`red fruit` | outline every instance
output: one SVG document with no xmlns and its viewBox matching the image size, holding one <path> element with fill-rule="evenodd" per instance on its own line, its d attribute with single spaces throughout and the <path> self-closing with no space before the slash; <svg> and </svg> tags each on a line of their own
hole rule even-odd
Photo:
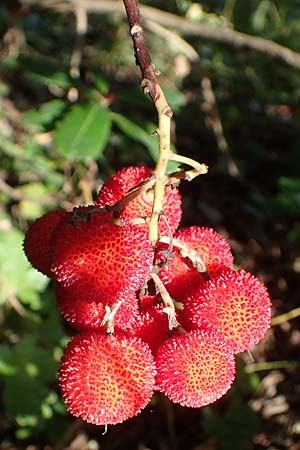
<svg viewBox="0 0 300 450">
<path fill-rule="evenodd" d="M 106 313 L 106 308 L 104 304 L 99 302 L 89 302 L 83 301 L 71 295 L 68 289 L 57 283 L 56 290 L 56 297 L 59 309 L 62 315 L 67 322 L 76 329 L 82 331 L 90 330 L 91 331 L 101 331 L 106 332 L 106 326 L 101 324 Z M 140 318 L 137 301 L 135 293 L 130 292 L 117 311 L 114 318 L 115 331 L 120 330 L 129 330 Z"/>
<path fill-rule="evenodd" d="M 104 185 L 100 191 L 96 199 L 96 205 L 100 207 L 111 206 L 123 198 L 127 194 L 129 190 L 136 186 L 143 181 L 150 177 L 153 171 L 145 166 L 130 166 L 122 169 L 113 175 Z M 173 232 L 176 230 L 180 222 L 182 214 L 181 205 L 181 197 L 177 189 L 170 186 L 166 186 L 163 207 L 164 213 Z M 121 216 L 128 219 L 148 217 L 151 215 L 153 203 L 153 189 L 149 189 L 132 200 L 125 208 Z M 160 223 L 160 231 L 167 234 L 167 229 L 162 221 Z"/>
<path fill-rule="evenodd" d="M 84 301 L 94 301 L 112 305 L 130 292 L 136 291 L 140 286 L 148 273 L 153 259 L 153 252 L 151 242 L 145 238 L 145 234 L 141 227 L 124 222 L 120 226 L 112 223 L 112 214 L 106 213 L 93 213 L 87 221 L 78 221 L 73 225 L 67 220 L 61 222 L 55 230 L 51 243 L 51 252 L 52 262 L 51 269 L 56 279 L 76 297 Z M 85 207 L 87 213 L 92 207 Z M 79 212 L 83 214 L 83 207 Z"/>
<path fill-rule="evenodd" d="M 143 287 L 140 289 L 138 293 L 137 292 L 139 305 L 141 311 L 153 306 L 157 305 L 159 301 L 159 296 L 156 291 L 156 287 L 151 276 L 147 281 L 147 283 L 145 282 Z"/>
<path fill-rule="evenodd" d="M 175 248 L 173 257 L 169 262 L 167 266 L 161 268 L 159 273 L 160 277 L 172 298 L 177 301 L 182 302 L 186 295 L 206 281 L 205 277 L 189 264 L 187 264 L 186 260 L 180 256 L 178 248 Z M 166 244 L 159 243 L 157 247 L 156 260 L 164 261 L 165 257 L 161 253 L 166 251 L 168 247 Z"/>
<path fill-rule="evenodd" d="M 147 308 L 157 305 L 159 301 L 159 296 L 157 295 L 146 294 L 142 295 L 140 292 L 139 297 L 139 303 L 141 312 L 143 310 L 149 309 Z"/>
<path fill-rule="evenodd" d="M 197 327 L 207 331 L 218 332 L 224 339 L 233 352 L 238 353 L 258 343 L 264 336 L 270 325 L 271 317 L 271 302 L 265 286 L 253 275 L 242 270 L 234 271 L 230 269 L 211 279 L 198 291 L 194 291 L 189 298 L 186 299 L 183 313 L 184 317 L 194 328 Z"/>
<path fill-rule="evenodd" d="M 25 237 L 23 245 L 24 251 L 28 259 L 32 266 L 42 273 L 49 277 L 53 277 L 50 268 L 50 263 L 49 248 L 51 236 L 54 229 L 61 220 L 63 218 L 67 216 L 67 212 L 59 210 L 55 210 L 47 213 L 33 222 L 29 227 Z"/>
<path fill-rule="evenodd" d="M 139 339 L 116 336 L 106 336 L 95 333 L 86 333 L 73 337 L 66 349 L 60 365 L 59 374 L 59 383 L 64 400 L 70 413 L 81 418 L 87 422 L 99 425 L 116 424 L 136 415 L 149 403 L 154 389 L 156 372 L 154 359 L 148 346 Z"/>
<path fill-rule="evenodd" d="M 234 379 L 235 373 L 235 362 L 233 354 L 229 351 L 224 342 L 216 334 L 209 334 L 198 330 L 179 336 L 175 336 L 163 343 L 159 349 L 156 357 L 157 373 L 157 378 L 156 380 L 158 389 L 174 402 L 189 407 L 201 407 L 214 402 L 224 395 L 230 387 Z"/>
<path fill-rule="evenodd" d="M 174 234 L 174 238 L 187 246 L 189 250 L 196 250 L 206 267 L 208 273 L 211 277 L 225 268 L 233 268 L 233 256 L 228 243 L 221 235 L 211 228 L 193 226 L 180 230 Z M 169 263 L 167 268 L 162 268 L 160 272 L 160 276 L 164 283 L 170 294 L 175 300 L 180 301 L 189 293 L 200 286 L 205 280 L 204 276 L 195 269 L 189 259 L 180 255 L 180 248 L 174 247 L 175 256 Z M 158 258 L 161 251 L 166 249 L 166 245 L 160 243 L 158 247 Z"/>
<path fill-rule="evenodd" d="M 152 353 L 155 355 L 158 349 L 162 343 L 170 337 L 170 333 L 167 314 L 163 310 L 162 306 L 157 305 L 157 306 L 149 308 L 141 313 L 140 319 L 134 329 L 134 334 L 148 344 L 151 349 Z"/>
</svg>

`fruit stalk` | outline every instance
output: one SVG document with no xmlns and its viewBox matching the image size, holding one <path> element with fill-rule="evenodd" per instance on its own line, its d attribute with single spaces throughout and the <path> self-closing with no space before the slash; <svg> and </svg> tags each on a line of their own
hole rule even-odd
<svg viewBox="0 0 300 450">
<path fill-rule="evenodd" d="M 142 79 L 141 85 L 145 94 L 149 94 L 156 108 L 158 115 L 158 128 L 157 132 L 159 139 L 159 155 L 154 174 L 156 178 L 156 182 L 154 188 L 154 197 L 152 213 L 150 218 L 149 227 L 149 238 L 154 246 L 159 238 L 158 225 L 159 215 L 162 210 L 166 169 L 168 160 L 172 157 L 173 153 L 170 148 L 170 139 L 172 111 L 157 80 L 159 73 L 155 68 L 152 62 L 146 43 L 141 22 L 141 18 L 137 1 L 135 0 L 123 0 L 126 11 L 135 52 L 136 63 L 140 68 Z"/>
</svg>

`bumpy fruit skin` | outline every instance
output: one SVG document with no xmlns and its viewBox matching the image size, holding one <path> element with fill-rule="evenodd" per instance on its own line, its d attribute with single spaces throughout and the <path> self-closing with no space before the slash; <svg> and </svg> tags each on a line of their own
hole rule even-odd
<svg viewBox="0 0 300 450">
<path fill-rule="evenodd" d="M 198 290 L 193 292 L 185 301 L 183 315 L 185 320 L 191 327 L 213 332 L 217 332 L 223 337 L 227 344 L 234 353 L 241 352 L 258 343 L 264 336 L 270 325 L 271 317 L 271 302 L 265 285 L 258 280 L 254 275 L 242 270 L 227 270 L 214 277 Z"/>
<path fill-rule="evenodd" d="M 233 354 L 229 351 L 225 343 L 217 335 L 204 332 L 198 330 L 179 336 L 175 336 L 165 342 L 159 349 L 156 357 L 157 373 L 157 388 L 175 403 L 179 403 L 184 406 L 193 407 L 202 407 L 214 402 L 224 395 L 230 387 L 235 377 L 235 362 Z"/>
<path fill-rule="evenodd" d="M 60 365 L 59 374 L 59 383 L 64 400 L 70 413 L 81 418 L 86 422 L 98 425 L 104 425 L 120 423 L 136 415 L 149 403 L 154 389 L 156 372 L 154 359 L 148 346 L 139 339 L 117 336 L 105 336 L 95 333 L 86 333 L 72 338 L 66 349 Z"/>
<path fill-rule="evenodd" d="M 104 304 L 100 302 L 87 302 L 75 297 L 71 295 L 68 289 L 57 283 L 56 290 L 56 298 L 58 306 L 63 317 L 71 326 L 80 331 L 97 331 L 105 333 L 106 331 L 106 326 L 101 324 L 106 313 L 106 309 Z M 138 309 L 138 303 L 135 292 L 129 292 L 114 317 L 115 332 L 128 330 L 128 332 L 140 322 L 140 315 Z"/>
<path fill-rule="evenodd" d="M 163 265 L 159 272 L 160 277 L 172 298 L 179 302 L 183 301 L 187 294 L 188 293 L 195 289 L 206 281 L 205 277 L 193 267 L 187 263 L 186 259 L 180 256 L 178 248 L 173 248 L 173 256 L 166 266 Z M 168 247 L 165 243 L 157 243 L 155 260 L 165 264 L 165 253 Z"/>
<path fill-rule="evenodd" d="M 135 327 L 133 328 L 134 334 L 148 344 L 154 356 L 155 355 L 160 345 L 170 337 L 170 333 L 167 314 L 163 311 L 163 307 L 159 305 L 148 308 L 141 313 L 140 319 L 137 323 Z"/>
<path fill-rule="evenodd" d="M 76 297 L 84 301 L 93 301 L 111 305 L 122 299 L 130 292 L 136 291 L 141 285 L 149 271 L 153 258 L 153 251 L 151 243 L 146 237 L 140 226 L 131 224 L 123 221 L 120 226 L 113 223 L 111 213 L 104 212 L 92 214 L 87 221 L 80 220 L 73 224 L 66 220 L 61 222 L 54 231 L 51 242 L 51 270 L 55 278 Z M 83 213 L 82 207 L 79 213 Z M 87 212 L 91 209 L 87 207 Z"/>
<path fill-rule="evenodd" d="M 153 171 L 145 166 L 130 166 L 122 169 L 113 175 L 103 186 L 96 199 L 96 205 L 100 207 L 111 206 L 123 198 L 127 194 L 129 190 L 136 186 L 143 181 L 150 177 Z M 164 212 L 173 233 L 179 225 L 182 216 L 181 201 L 181 197 L 177 188 L 166 185 L 163 207 Z M 151 216 L 153 202 L 153 189 L 149 189 L 128 203 L 123 212 L 121 217 L 132 219 Z M 167 229 L 162 221 L 160 221 L 159 228 L 161 233 L 167 233 Z"/>
<path fill-rule="evenodd" d="M 228 243 L 221 235 L 211 228 L 194 226 L 177 231 L 173 237 L 188 246 L 190 250 L 196 250 L 206 267 L 208 274 L 212 276 L 225 269 L 233 267 L 233 256 Z M 169 263 L 167 268 L 163 267 L 160 271 L 160 276 L 164 283 L 170 294 L 175 300 L 180 301 L 192 290 L 196 289 L 206 281 L 206 278 L 194 268 L 189 260 L 180 255 L 180 249 L 174 246 L 174 257 Z M 157 258 L 160 258 L 162 251 L 166 250 L 166 245 L 161 243 L 157 246 Z"/>
<path fill-rule="evenodd" d="M 205 265 L 208 273 L 212 275 L 227 267 L 228 268 L 232 268 L 233 264 L 233 256 L 231 252 L 230 246 L 226 239 L 217 232 L 211 228 L 203 227 L 194 226 L 186 228 L 180 230 L 174 234 L 174 238 L 188 245 L 192 249 L 197 250 Z"/>
<path fill-rule="evenodd" d="M 24 251 L 29 261 L 35 269 L 48 276 L 49 277 L 53 277 L 50 268 L 51 265 L 49 253 L 50 247 L 50 241 L 53 231 L 62 218 L 66 217 L 67 212 L 60 210 L 55 210 L 47 213 L 33 222 L 29 227 L 25 237 L 23 245 Z"/>
</svg>

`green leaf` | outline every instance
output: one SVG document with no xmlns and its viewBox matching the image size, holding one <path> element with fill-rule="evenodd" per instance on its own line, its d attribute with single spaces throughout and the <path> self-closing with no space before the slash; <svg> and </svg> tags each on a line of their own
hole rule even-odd
<svg viewBox="0 0 300 450">
<path fill-rule="evenodd" d="M 178 112 L 181 108 L 183 106 L 186 104 L 187 100 L 185 96 L 182 92 L 175 88 L 167 87 L 165 87 L 164 90 L 165 95 L 168 102 L 173 112 Z"/>
<path fill-rule="evenodd" d="M 44 208 L 43 199 L 49 195 L 49 193 L 45 185 L 46 184 L 32 182 L 24 185 L 19 188 L 22 195 L 22 199 L 19 204 L 20 210 L 23 217 L 29 220 L 33 220 L 37 217 L 43 216 Z"/>
<path fill-rule="evenodd" d="M 156 161 L 158 157 L 158 143 L 157 138 L 148 133 L 142 128 L 138 125 L 129 119 L 125 118 L 123 115 L 115 113 L 111 113 L 111 117 L 113 121 L 121 130 L 125 134 L 133 140 L 139 142 L 147 148 L 151 157 Z"/>
<path fill-rule="evenodd" d="M 122 131 L 129 137 L 133 140 L 139 142 L 147 148 L 150 155 L 155 162 L 157 161 L 159 152 L 159 146 L 157 138 L 152 135 L 150 131 L 145 131 L 142 127 L 138 125 L 134 122 L 126 118 L 120 114 L 115 113 L 111 113 L 112 120 L 118 127 Z M 167 167 L 167 172 L 170 173 L 176 170 L 179 164 L 173 161 L 169 161 Z M 145 128 L 148 129 L 150 128 L 149 124 L 145 124 Z M 152 130 L 155 131 L 155 126 L 151 124 Z M 175 152 L 175 149 L 172 150 Z"/>
<path fill-rule="evenodd" d="M 32 432 L 32 429 L 30 428 L 23 428 L 23 427 L 16 430 L 16 435 L 17 439 L 23 440 L 27 439 L 31 436 Z"/>
<path fill-rule="evenodd" d="M 25 200 L 21 200 L 19 204 L 20 212 L 25 219 L 29 220 L 33 220 L 34 218 L 42 216 L 44 212 L 44 208 L 42 204 L 34 200 L 30 200 L 24 199 Z"/>
<path fill-rule="evenodd" d="M 22 427 L 30 426 L 28 427 L 36 426 L 39 421 L 39 417 L 41 413 L 41 406 L 48 394 L 48 389 L 37 379 L 31 377 L 23 373 L 20 373 L 10 377 L 6 380 L 3 392 L 3 400 L 6 411 L 14 417 L 18 425 Z"/>
<path fill-rule="evenodd" d="M 26 126 L 26 124 L 34 125 L 37 130 L 44 130 L 48 126 L 56 119 L 60 116 L 66 107 L 65 101 L 59 99 L 55 99 L 48 102 L 44 103 L 37 109 L 30 109 L 23 113 L 23 122 Z"/>
<path fill-rule="evenodd" d="M 22 55 L 19 59 L 20 64 L 28 75 L 39 82 L 48 86 L 56 86 L 65 89 L 72 86 L 73 82 L 72 78 L 67 71 L 60 65 L 54 63 L 48 59 L 33 57 Z"/>
<path fill-rule="evenodd" d="M 94 78 L 95 85 L 98 90 L 103 94 L 108 94 L 109 90 L 109 84 L 107 79 L 103 72 L 98 69 L 100 68 L 96 68 L 94 67 L 92 71 Z"/>
<path fill-rule="evenodd" d="M 225 414 L 221 416 L 210 407 L 204 408 L 202 410 L 204 418 L 203 423 L 204 428 L 208 434 L 216 439 L 218 443 L 218 449 L 223 450 L 248 450 L 253 437 L 257 434 L 259 427 L 259 419 L 256 413 L 245 403 L 238 399 L 236 399 L 229 407 Z"/>
<path fill-rule="evenodd" d="M 108 140 L 110 133 L 111 123 L 110 116 L 107 109 L 99 104 L 93 102 L 83 105 L 74 105 L 59 124 L 56 129 L 54 137 L 57 148 L 60 155 L 80 160 L 90 158 L 100 158 Z"/>
<path fill-rule="evenodd" d="M 19 371 L 33 378 L 38 378 L 38 379 L 46 382 L 55 380 L 58 366 L 58 362 L 54 358 L 53 354 L 49 351 L 41 347 L 31 335 L 25 335 L 23 339 L 14 348 L 12 355 L 12 359 Z"/>
<path fill-rule="evenodd" d="M 299 193 L 300 195 L 300 178 L 288 177 L 280 177 L 278 181 L 279 188 L 283 191 L 286 192 L 291 192 Z"/>
<path fill-rule="evenodd" d="M 0 290 L 0 302 L 4 303 L 10 295 L 14 295 L 24 302 L 29 304 L 33 309 L 37 309 L 40 307 L 39 300 L 39 292 L 45 288 L 48 282 L 48 278 L 31 267 L 22 249 L 22 247 L 24 236 L 21 232 L 15 229 L 12 229 L 8 231 L 0 231 L 0 271 L 1 275 Z"/>
<path fill-rule="evenodd" d="M 16 373 L 17 370 L 14 363 L 12 361 L 12 350 L 9 346 L 5 345 L 0 345 L 0 375 L 5 376 L 10 376 Z"/>
</svg>

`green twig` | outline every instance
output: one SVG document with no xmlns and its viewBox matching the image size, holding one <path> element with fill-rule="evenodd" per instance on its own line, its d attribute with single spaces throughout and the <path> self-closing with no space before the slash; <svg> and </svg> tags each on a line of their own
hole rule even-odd
<svg viewBox="0 0 300 450">
<path fill-rule="evenodd" d="M 300 316 L 300 307 L 298 307 L 294 309 L 289 311 L 290 312 L 285 313 L 273 318 L 271 322 L 271 325 L 274 326 L 282 324 L 288 321 L 296 318 Z"/>
<path fill-rule="evenodd" d="M 245 367 L 245 372 L 248 373 L 252 373 L 260 371 L 267 371 L 271 370 L 280 369 L 292 368 L 300 366 L 300 363 L 296 361 L 269 361 L 271 362 L 266 362 L 256 363 L 250 364 Z"/>
</svg>

